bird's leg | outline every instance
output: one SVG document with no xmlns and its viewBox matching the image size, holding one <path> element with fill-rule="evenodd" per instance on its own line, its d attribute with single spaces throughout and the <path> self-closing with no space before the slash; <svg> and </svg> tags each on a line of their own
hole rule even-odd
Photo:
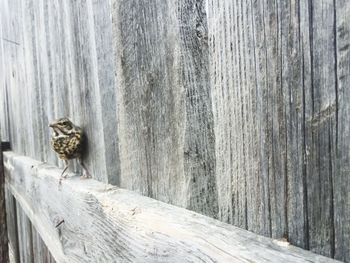
<svg viewBox="0 0 350 263">
<path fill-rule="evenodd" d="M 91 175 L 86 167 L 83 162 L 82 158 L 78 158 L 78 161 L 81 166 L 82 166 L 83 170 L 83 175 L 81 177 L 82 179 L 91 178 Z"/>
<path fill-rule="evenodd" d="M 64 160 L 65 162 L 65 167 L 61 174 L 61 178 L 66 178 L 67 176 L 67 174 L 64 175 L 65 172 L 68 168 L 69 164 L 68 160 Z"/>
<path fill-rule="evenodd" d="M 67 176 L 67 174 L 64 174 L 68 168 L 69 164 L 68 160 L 64 160 L 65 162 L 65 167 L 61 174 L 59 182 L 60 185 L 62 181 L 63 178 L 64 180 Z"/>
</svg>

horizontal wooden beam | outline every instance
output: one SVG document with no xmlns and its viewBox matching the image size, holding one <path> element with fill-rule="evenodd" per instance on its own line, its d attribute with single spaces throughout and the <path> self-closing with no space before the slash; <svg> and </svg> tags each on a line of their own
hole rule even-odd
<svg viewBox="0 0 350 263">
<path fill-rule="evenodd" d="M 286 242 L 281 242 L 260 236 L 199 214 L 142 196 L 130 191 L 125 190 L 90 179 L 82 180 L 73 175 L 59 184 L 60 170 L 50 165 L 39 162 L 29 158 L 17 155 L 12 152 L 5 152 L 4 156 L 7 186 L 18 201 L 54 257 L 59 262 L 283 262 L 333 262 L 333 260 L 317 255 L 290 245 Z"/>
</svg>

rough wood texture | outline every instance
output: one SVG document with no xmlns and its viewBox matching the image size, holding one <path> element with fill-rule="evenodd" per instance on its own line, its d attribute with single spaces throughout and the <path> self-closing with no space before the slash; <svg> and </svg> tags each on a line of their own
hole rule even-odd
<svg viewBox="0 0 350 263">
<path fill-rule="evenodd" d="M 32 234 L 33 248 L 34 262 L 37 263 L 54 263 L 56 262 L 53 258 L 50 252 L 45 244 L 39 234 L 36 230 L 34 226 L 32 226 Z"/>
<path fill-rule="evenodd" d="M 1 107 L 6 108 L 1 113 L 1 122 L 5 124 L 4 135 L 9 134 L 14 150 L 35 158 L 57 164 L 58 160 L 48 143 L 50 133 L 47 126 L 50 121 L 61 116 L 69 116 L 79 125 L 84 128 L 89 139 L 89 153 L 86 157 L 87 166 L 96 179 L 114 184 L 118 184 L 118 149 L 116 133 L 116 112 L 113 53 L 112 37 L 111 32 L 112 28 L 109 1 L 37 1 L 27 0 L 23 1 L 1 0 L 1 24 L 0 61 L 4 74 L 1 74 Z M 12 39 L 11 43 L 2 39 Z"/>
<path fill-rule="evenodd" d="M 334 177 L 333 184 L 335 187 L 333 191 L 334 203 L 334 228 L 335 257 L 350 262 L 350 190 L 350 138 L 350 127 L 349 123 L 350 117 L 350 105 L 349 107 L 350 98 L 350 22 L 349 24 L 350 5 L 347 0 L 336 0 L 336 8 L 334 30 L 336 35 L 334 40 L 336 61 L 335 59 L 337 92 L 336 125 L 337 134 L 336 147 L 333 151 L 336 156 L 333 169 Z"/>
<path fill-rule="evenodd" d="M 8 151 L 5 155 L 6 181 L 11 191 L 48 247 L 57 262 L 248 262 L 280 262 L 282 258 L 284 262 L 333 262 L 333 260 L 317 255 L 282 242 L 275 241 L 184 209 L 160 202 L 141 195 L 93 180 L 81 180 L 76 176 L 65 180 L 60 188 L 58 185 L 60 172 L 57 168 Z M 29 221 L 25 218 L 20 218 L 21 224 Z M 64 219 L 64 223 L 56 228 L 57 223 Z M 23 245 L 29 245 L 25 242 L 19 242 Z M 23 211 L 18 212 L 22 217 Z M 28 255 L 27 260 L 32 257 Z"/>
<path fill-rule="evenodd" d="M 8 235 L 9 241 L 9 245 L 12 252 L 15 263 L 19 263 L 20 262 L 19 251 L 18 234 L 17 219 L 17 211 L 15 198 L 13 196 L 6 185 L 6 201 L 7 221 Z"/>
<path fill-rule="evenodd" d="M 161 0 L 146 4 L 141 1 L 114 1 L 113 12 L 117 70 L 118 129 L 120 156 L 120 185 L 157 199 L 178 205 L 216 217 L 217 211 L 214 147 L 213 121 L 208 76 L 208 53 L 207 38 L 202 34 L 206 32 L 205 2 L 197 1 L 195 5 L 190 1 L 167 1 Z"/>
<path fill-rule="evenodd" d="M 349 235 L 349 159 L 349 127 L 348 123 L 350 106 L 348 89 L 343 87 L 350 85 L 348 76 L 350 63 L 349 48 L 349 31 L 350 17 L 344 14 L 349 11 L 350 1 L 226 1 L 210 0 L 208 7 L 208 22 L 210 62 L 210 76 L 212 91 L 216 148 L 216 175 L 218 179 L 219 218 L 258 233 L 274 237 L 285 236 L 293 244 L 348 262 L 350 242 Z"/>
<path fill-rule="evenodd" d="M 5 193 L 5 177 L 4 173 L 3 152 L 3 145 L 1 141 L 1 133 L 0 135 L 0 262 L 7 263 L 9 262 L 9 253 L 7 227 L 6 209 L 5 202 L 6 204 L 5 198 L 6 194 Z"/>
<path fill-rule="evenodd" d="M 27 216 L 26 213 L 27 211 L 22 210 L 22 205 L 17 199 L 16 203 L 16 207 L 17 211 L 16 210 L 17 220 L 18 238 L 19 250 L 19 254 L 20 262 L 23 263 L 34 263 L 33 238 L 32 240 L 32 225 L 30 220 Z"/>
<path fill-rule="evenodd" d="M 152 1 L 120 0 L 103 1 L 99 0 L 0 0 L 0 122 L 3 138 L 11 141 L 15 152 L 62 167 L 49 145 L 48 122 L 59 116 L 68 115 L 86 130 L 89 140 L 89 149 L 86 162 L 95 179 L 133 190 L 156 199 L 190 209 L 266 236 L 278 238 L 285 237 L 293 244 L 346 262 L 350 261 L 350 130 L 349 126 L 350 112 L 350 21 L 348 0 L 269 1 L 217 0 L 156 0 Z"/>
</svg>

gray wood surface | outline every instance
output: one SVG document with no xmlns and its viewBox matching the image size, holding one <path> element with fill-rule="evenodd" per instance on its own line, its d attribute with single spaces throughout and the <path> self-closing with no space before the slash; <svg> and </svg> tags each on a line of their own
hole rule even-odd
<svg viewBox="0 0 350 263">
<path fill-rule="evenodd" d="M 3 153 L 3 145 L 1 139 L 1 133 L 0 136 L 0 262 L 7 263 L 9 262 L 9 252 L 7 224 L 6 211 L 6 203 L 5 196 L 6 198 L 5 187 L 5 176 L 4 172 Z M 1 125 L 0 127 L 0 132 L 1 130 Z"/>
<path fill-rule="evenodd" d="M 191 1 L 165 1 L 161 0 L 146 4 L 139 1 L 115 1 L 113 8 L 115 44 L 116 48 L 117 80 L 118 130 L 120 161 L 120 186 L 137 191 L 154 198 L 198 211 L 213 217 L 217 217 L 217 209 L 214 148 L 215 144 L 208 78 L 208 48 L 205 36 L 197 37 L 206 31 L 205 4 L 199 1 L 194 5 Z"/>
<path fill-rule="evenodd" d="M 16 203 L 15 199 L 11 193 L 8 189 L 7 185 L 5 189 L 6 197 L 6 207 L 7 225 L 9 242 L 9 246 L 11 250 L 13 255 L 14 263 L 18 263 L 20 262 L 19 249 L 18 234 L 17 219 L 17 214 Z"/>
<path fill-rule="evenodd" d="M 89 152 L 94 152 L 91 156 L 87 153 L 86 160 L 87 166 L 95 178 L 105 182 L 118 183 L 118 167 L 115 161 L 118 157 L 117 137 L 112 135 L 116 133 L 116 122 L 111 120 L 116 120 L 113 61 L 111 26 L 111 17 L 105 13 L 110 9 L 108 1 L 80 1 L 76 2 L 68 1 L 7 1 L 1 1 L 2 34 L 3 38 L 12 38 L 12 42 L 1 40 L 1 65 L 4 71 L 1 78 L 3 91 L 1 98 L 11 110 L 1 112 L 2 116 L 1 121 L 7 125 L 4 130 L 10 134 L 14 149 L 24 154 L 62 166 L 49 146 L 49 139 L 50 133 L 47 124 L 54 119 L 63 116 L 69 116 L 77 124 L 83 127 L 89 139 Z M 32 145 L 27 144 L 27 140 L 32 140 Z M 16 128 L 13 124 L 22 123 Z M 12 125 L 5 122 L 12 120 Z M 17 86 L 18 90 L 9 87 Z M 108 43 L 106 36 L 110 39 Z"/>
<path fill-rule="evenodd" d="M 349 142 L 344 141 L 349 137 L 348 123 L 349 115 L 349 95 L 344 85 L 349 85 L 349 16 L 344 14 L 350 9 L 350 1 L 209 1 L 208 12 L 208 26 L 211 62 L 210 69 L 213 104 L 216 147 L 216 162 L 218 183 L 219 213 L 220 218 L 258 233 L 274 237 L 285 236 L 291 243 L 331 257 L 335 257 L 348 262 L 350 257 L 349 220 L 347 216 L 350 210 L 349 195 Z"/>
<path fill-rule="evenodd" d="M 26 214 L 27 211 L 23 211 L 22 205 L 17 199 L 16 203 L 16 207 L 17 211 L 16 210 L 17 220 L 18 238 L 19 250 L 19 254 L 20 262 L 23 263 L 34 263 L 33 238 L 32 240 L 32 224 L 30 220 Z"/>
<path fill-rule="evenodd" d="M 36 230 L 34 226 L 32 226 L 32 234 L 33 248 L 34 262 L 37 263 L 54 263 L 56 262 L 53 258 L 49 250 L 42 239 L 39 234 Z"/>
<path fill-rule="evenodd" d="M 349 127 L 350 113 L 350 109 L 349 105 L 350 99 L 350 91 L 349 87 L 350 79 L 350 24 L 349 20 L 350 6 L 348 1 L 344 0 L 340 0 L 336 2 L 336 23 L 335 27 L 336 35 L 336 48 L 335 53 L 337 57 L 336 63 L 337 93 L 337 137 L 335 153 L 337 157 L 334 166 L 334 175 L 333 185 L 337 187 L 333 190 L 334 204 L 334 227 L 335 257 L 350 261 L 350 190 L 350 168 L 350 131 Z"/>
<path fill-rule="evenodd" d="M 42 163 L 24 156 L 17 155 L 12 152 L 5 152 L 5 159 L 6 181 L 12 193 L 23 210 L 18 212 L 19 228 L 31 221 L 57 262 L 282 262 L 337 262 L 327 258 L 293 246 L 285 242 L 262 237 L 247 231 L 193 212 L 152 199 L 141 195 L 90 179 L 82 180 L 75 174 L 64 181 L 59 188 L 58 184 L 60 175 L 60 170 L 53 166 Z M 28 246 L 25 235 L 21 237 L 20 246 Z M 64 223 L 56 228 L 57 223 L 64 219 Z M 27 255 L 25 262 L 30 261 L 32 255 Z M 28 215 L 28 219 L 24 215 L 24 211 Z"/>
<path fill-rule="evenodd" d="M 346 262 L 350 261 L 350 90 L 350 2 L 346 0 L 298 1 L 164 0 L 145 1 L 127 0 L 63 0 L 0 0 L 0 121 L 2 137 L 11 141 L 14 152 L 63 167 L 48 144 L 50 134 L 47 124 L 53 119 L 65 115 L 84 128 L 88 136 L 89 146 L 85 160 L 94 179 L 122 187 L 174 205 L 181 206 L 268 237 L 288 239 L 290 243 Z M 69 171 L 79 171 L 80 167 L 72 166 Z"/>
</svg>

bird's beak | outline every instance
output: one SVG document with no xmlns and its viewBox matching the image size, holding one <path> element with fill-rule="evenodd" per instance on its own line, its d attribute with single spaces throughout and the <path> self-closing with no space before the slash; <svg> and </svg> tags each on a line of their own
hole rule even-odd
<svg viewBox="0 0 350 263">
<path fill-rule="evenodd" d="M 54 128 L 55 126 L 55 124 L 49 124 L 50 129 L 51 128 Z"/>
</svg>

